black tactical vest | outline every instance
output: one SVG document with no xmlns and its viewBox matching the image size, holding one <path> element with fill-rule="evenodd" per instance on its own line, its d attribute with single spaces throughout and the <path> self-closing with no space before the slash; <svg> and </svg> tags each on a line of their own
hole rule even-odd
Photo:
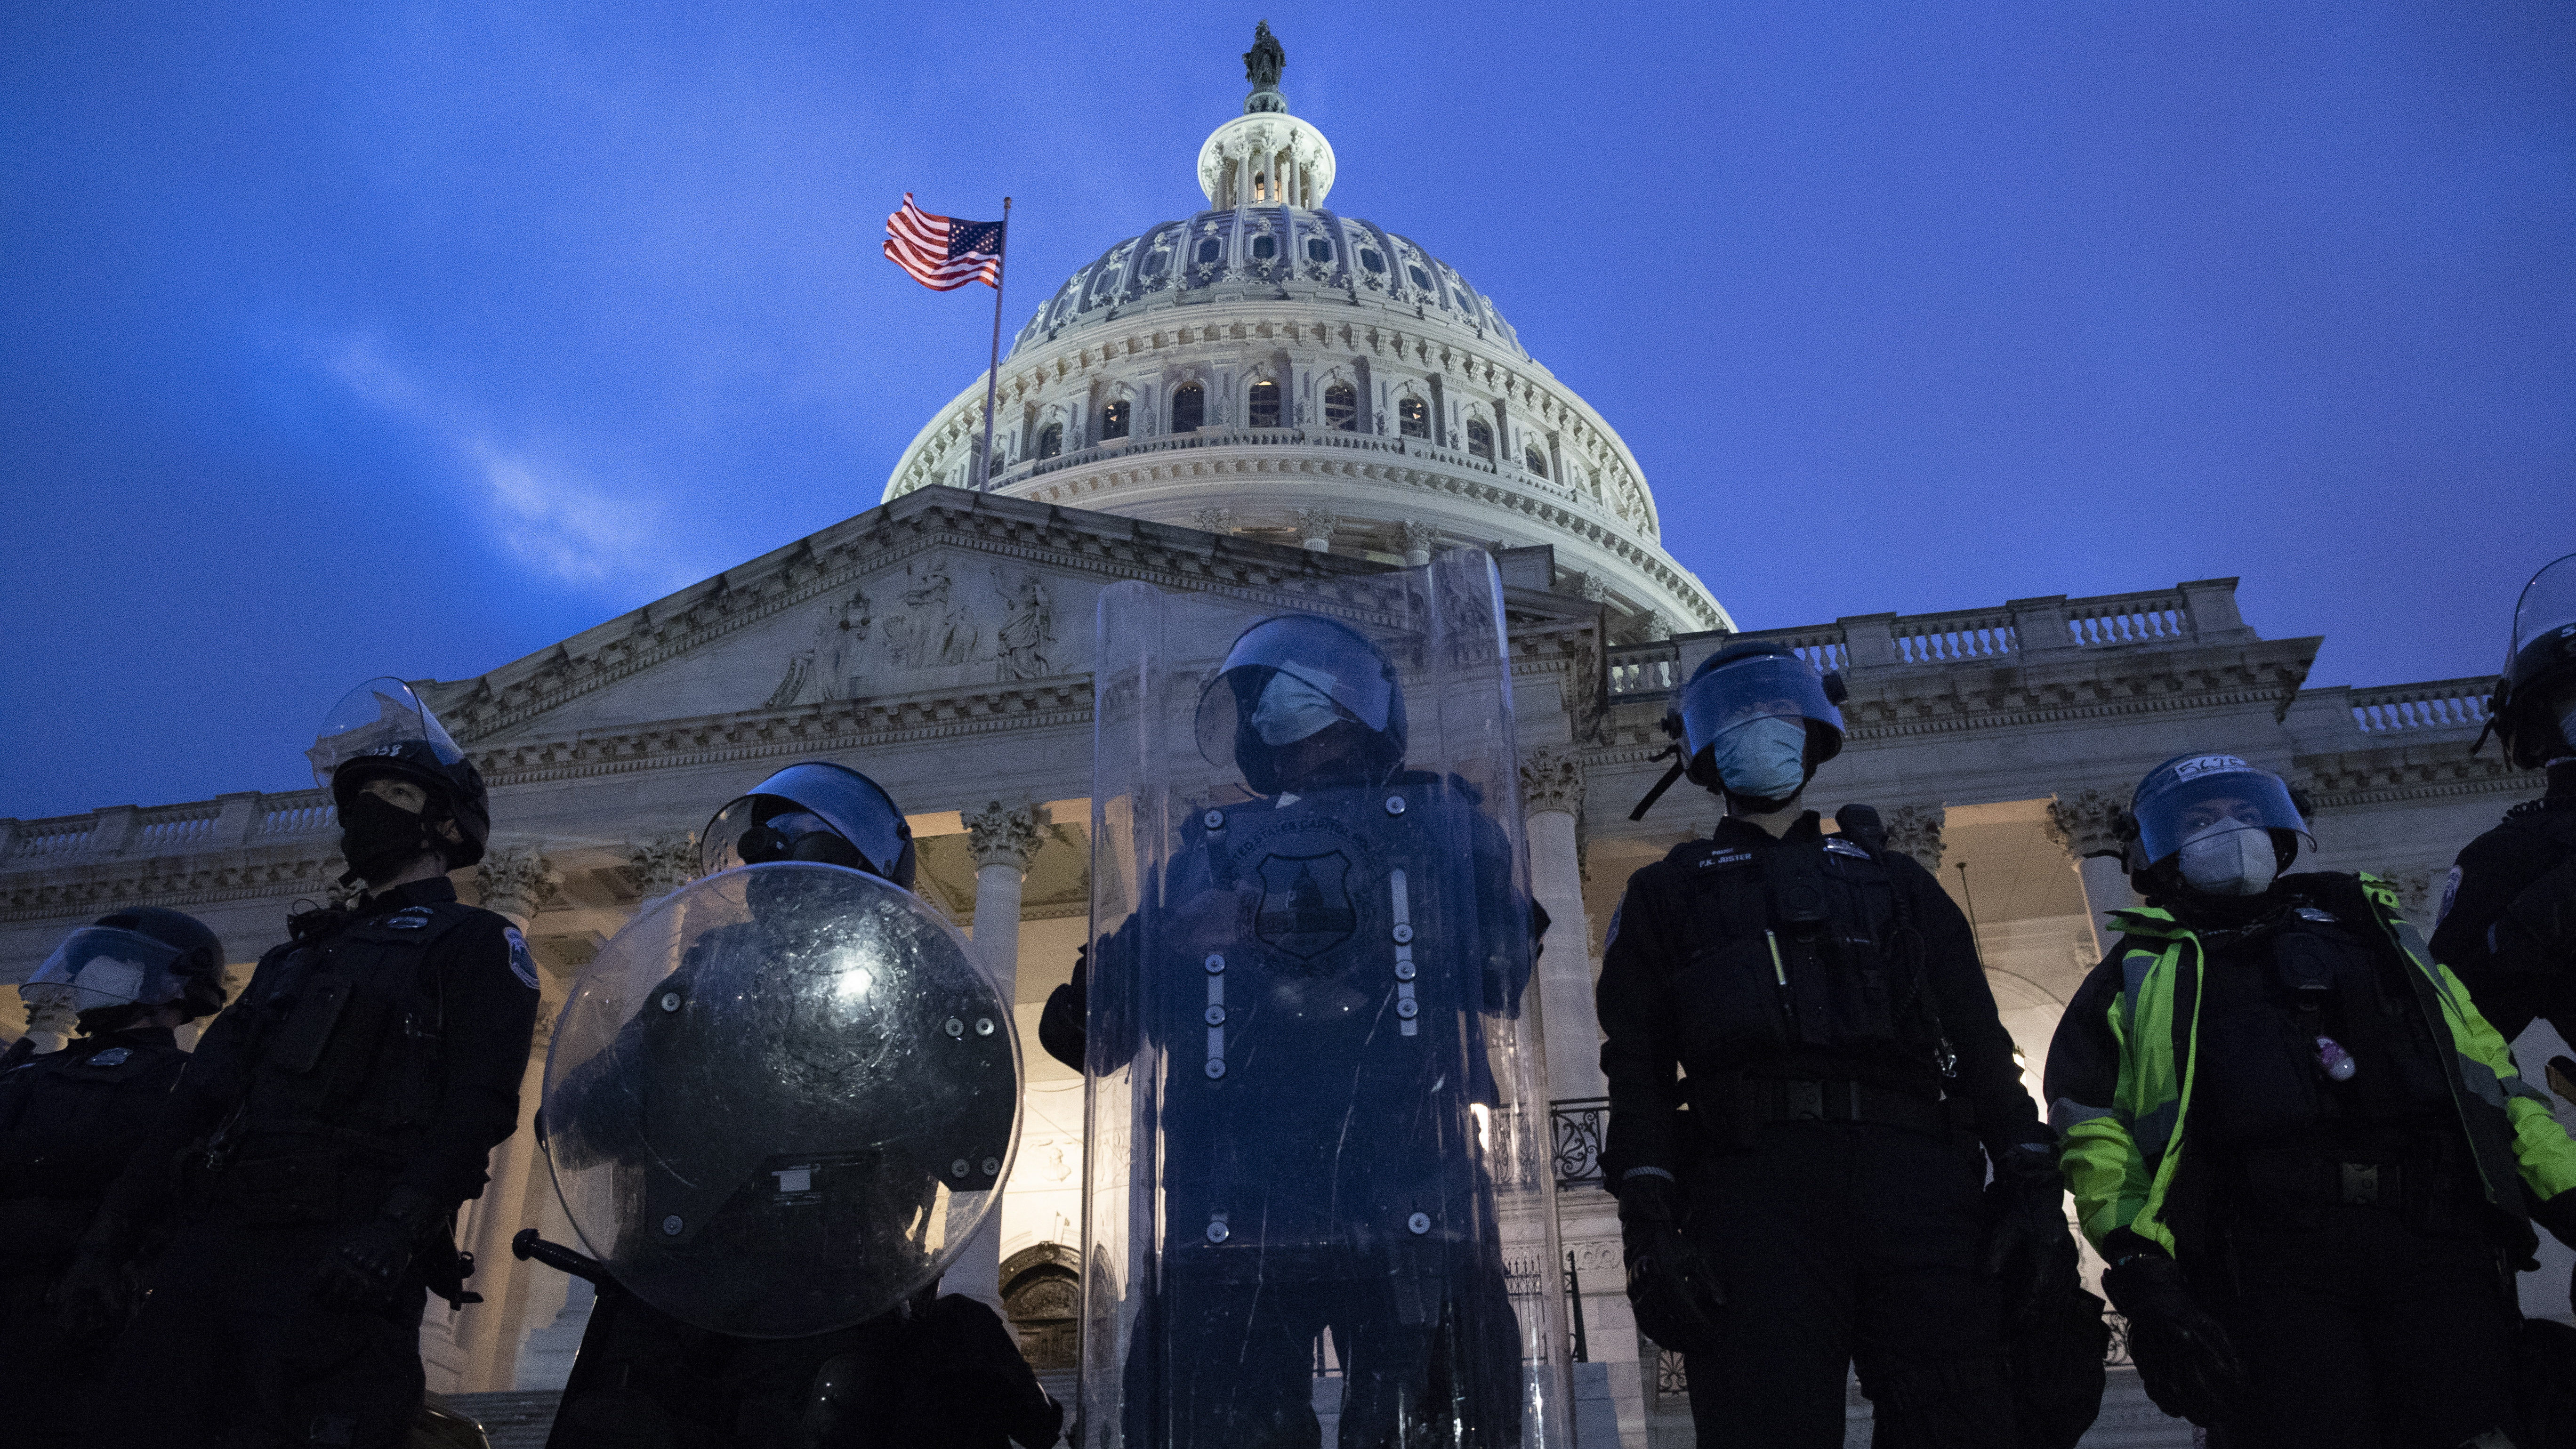
<svg viewBox="0 0 2576 1449">
<path fill-rule="evenodd" d="M 2377 932 L 2366 916 L 2357 925 L 2318 905 L 2300 904 L 2236 934 L 2204 933 L 2205 969 L 2191 1110 L 2194 1135 L 2219 1150 L 2335 1141 L 2353 1144 L 2379 1134 L 2447 1133 L 2455 1114 L 2441 1054 L 2401 973 L 2408 968 L 2363 932 Z M 2355 1064 L 2350 1079 L 2338 1083 L 2328 1074 L 2319 1038 L 2330 1040 Z"/>
<path fill-rule="evenodd" d="M 1843 836 L 1750 844 L 1714 839 L 1687 862 L 1685 930 L 1691 950 L 1671 982 L 1685 1069 L 1700 1081 L 1749 1070 L 1758 1076 L 1794 1056 L 1830 1055 L 1883 1063 L 1935 1079 L 1947 1069 L 1942 1027 L 1921 966 L 1921 940 L 1900 904 L 1888 870 L 1869 850 Z"/>
<path fill-rule="evenodd" d="M 121 1034 L 104 1041 L 77 1041 L 64 1051 L 38 1056 L 0 1076 L 0 1179 L 0 1262 L 68 1259 L 107 1190 L 126 1168 L 188 1058 L 177 1046 Z"/>
<path fill-rule="evenodd" d="M 251 1068 L 251 1085 L 237 1129 L 245 1144 L 264 1137 L 303 1138 L 340 1156 L 391 1168 L 439 1106 L 441 1045 L 445 1022 L 443 991 L 428 959 L 436 942 L 480 912 L 459 902 L 415 905 L 355 922 L 328 939 L 291 948 L 276 984 L 258 1004 L 265 1018 Z"/>
</svg>

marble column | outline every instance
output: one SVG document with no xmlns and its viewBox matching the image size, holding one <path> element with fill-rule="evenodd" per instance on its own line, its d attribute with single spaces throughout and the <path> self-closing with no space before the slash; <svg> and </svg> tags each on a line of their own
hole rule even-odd
<svg viewBox="0 0 2576 1449">
<path fill-rule="evenodd" d="M 1437 527 L 1427 521 L 1407 519 L 1400 522 L 1401 549 L 1405 565 L 1409 567 L 1420 567 L 1428 564 L 1437 538 Z"/>
<path fill-rule="evenodd" d="M 1299 536 L 1305 550 L 1321 553 L 1329 551 L 1331 536 L 1339 522 L 1339 517 L 1333 510 L 1321 507 L 1303 507 L 1295 510 L 1295 519 Z"/>
<path fill-rule="evenodd" d="M 1607 1091 L 1598 1066 L 1599 1040 L 1580 858 L 1580 821 L 1585 784 L 1582 760 L 1572 747 L 1544 746 L 1523 751 L 1521 770 L 1533 897 L 1547 911 L 1551 922 L 1537 968 L 1541 1028 L 1545 1038 L 1547 1090 L 1552 1099 L 1600 1097 Z"/>
<path fill-rule="evenodd" d="M 1028 804 L 1013 809 L 993 800 L 983 810 L 963 812 L 970 851 L 977 865 L 976 898 L 971 946 L 978 963 L 993 981 L 1008 1011 L 1015 1003 L 1022 895 L 1026 874 L 1045 840 L 1050 819 L 1044 805 Z M 1002 1214 L 998 1201 L 977 1234 L 948 1269 L 942 1291 L 967 1294 L 1002 1312 L 999 1277 Z"/>
<path fill-rule="evenodd" d="M 37 1055 L 63 1050 L 76 1028 L 77 1011 L 71 991 L 64 987 L 38 987 L 34 997 L 28 997 L 28 988 L 22 986 L 18 989 L 25 1004 L 28 1036 L 36 1042 L 33 1050 Z"/>
<path fill-rule="evenodd" d="M 489 851 L 475 869 L 481 906 L 504 916 L 523 932 L 560 890 L 562 878 L 535 844 Z"/>
<path fill-rule="evenodd" d="M 693 832 L 661 835 L 639 842 L 631 842 L 624 848 L 629 863 L 625 870 L 642 897 L 635 909 L 639 915 L 657 905 L 661 899 L 697 878 L 700 873 L 699 841 Z"/>
<path fill-rule="evenodd" d="M 2117 858 L 2091 856 L 2092 852 L 2120 848 L 2114 829 L 2125 806 L 2121 799 L 2089 787 L 2061 794 L 2048 806 L 2047 829 L 2050 836 L 2074 858 L 2094 933 L 2096 951 L 2106 951 L 2119 934 L 2106 924 L 2107 913 L 2141 904 Z"/>
<path fill-rule="evenodd" d="M 1231 507 L 1213 506 L 1194 510 L 1191 516 L 1193 526 L 1207 533 L 1223 535 L 1232 533 L 1236 514 Z"/>
<path fill-rule="evenodd" d="M 1883 815 L 1882 822 L 1886 829 L 1888 846 L 1911 857 L 1938 878 L 1945 849 L 1942 833 L 1947 813 L 1942 807 L 1906 805 L 1894 808 Z"/>
</svg>

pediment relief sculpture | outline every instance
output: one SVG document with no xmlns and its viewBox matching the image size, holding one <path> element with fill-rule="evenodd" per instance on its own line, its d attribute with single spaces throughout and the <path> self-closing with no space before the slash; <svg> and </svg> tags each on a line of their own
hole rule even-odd
<svg viewBox="0 0 2576 1449">
<path fill-rule="evenodd" d="M 851 699 L 919 687 L 930 671 L 952 671 L 959 682 L 1005 682 L 1046 677 L 1073 667 L 1057 633 L 1055 591 L 1042 571 L 1012 564 L 965 560 L 943 553 L 909 563 L 900 575 L 885 575 L 834 596 L 815 612 L 809 641 L 790 656 L 779 682 L 766 701 L 770 708 Z"/>
</svg>

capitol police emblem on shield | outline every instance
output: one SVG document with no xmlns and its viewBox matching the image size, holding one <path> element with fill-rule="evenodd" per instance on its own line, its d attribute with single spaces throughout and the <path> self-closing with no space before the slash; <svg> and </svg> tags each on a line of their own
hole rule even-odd
<svg viewBox="0 0 2576 1449">
<path fill-rule="evenodd" d="M 1264 945 L 1307 963 L 1345 943 L 1357 931 L 1358 911 L 1349 894 L 1351 867 L 1348 857 L 1338 850 L 1314 855 L 1265 857 L 1257 867 L 1263 893 L 1255 918 L 1255 934 Z"/>
</svg>

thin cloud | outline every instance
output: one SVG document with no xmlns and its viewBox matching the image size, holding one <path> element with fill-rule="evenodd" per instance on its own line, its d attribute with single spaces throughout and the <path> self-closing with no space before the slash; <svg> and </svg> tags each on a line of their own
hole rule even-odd
<svg viewBox="0 0 2576 1449">
<path fill-rule="evenodd" d="M 698 576 L 674 555 L 657 500 L 615 492 L 494 440 L 491 431 L 465 407 L 439 397 L 391 357 L 374 338 L 343 338 L 323 359 L 324 370 L 360 400 L 429 434 L 479 483 L 479 511 L 498 544 L 523 563 L 564 583 L 594 587 L 668 589 Z"/>
</svg>

